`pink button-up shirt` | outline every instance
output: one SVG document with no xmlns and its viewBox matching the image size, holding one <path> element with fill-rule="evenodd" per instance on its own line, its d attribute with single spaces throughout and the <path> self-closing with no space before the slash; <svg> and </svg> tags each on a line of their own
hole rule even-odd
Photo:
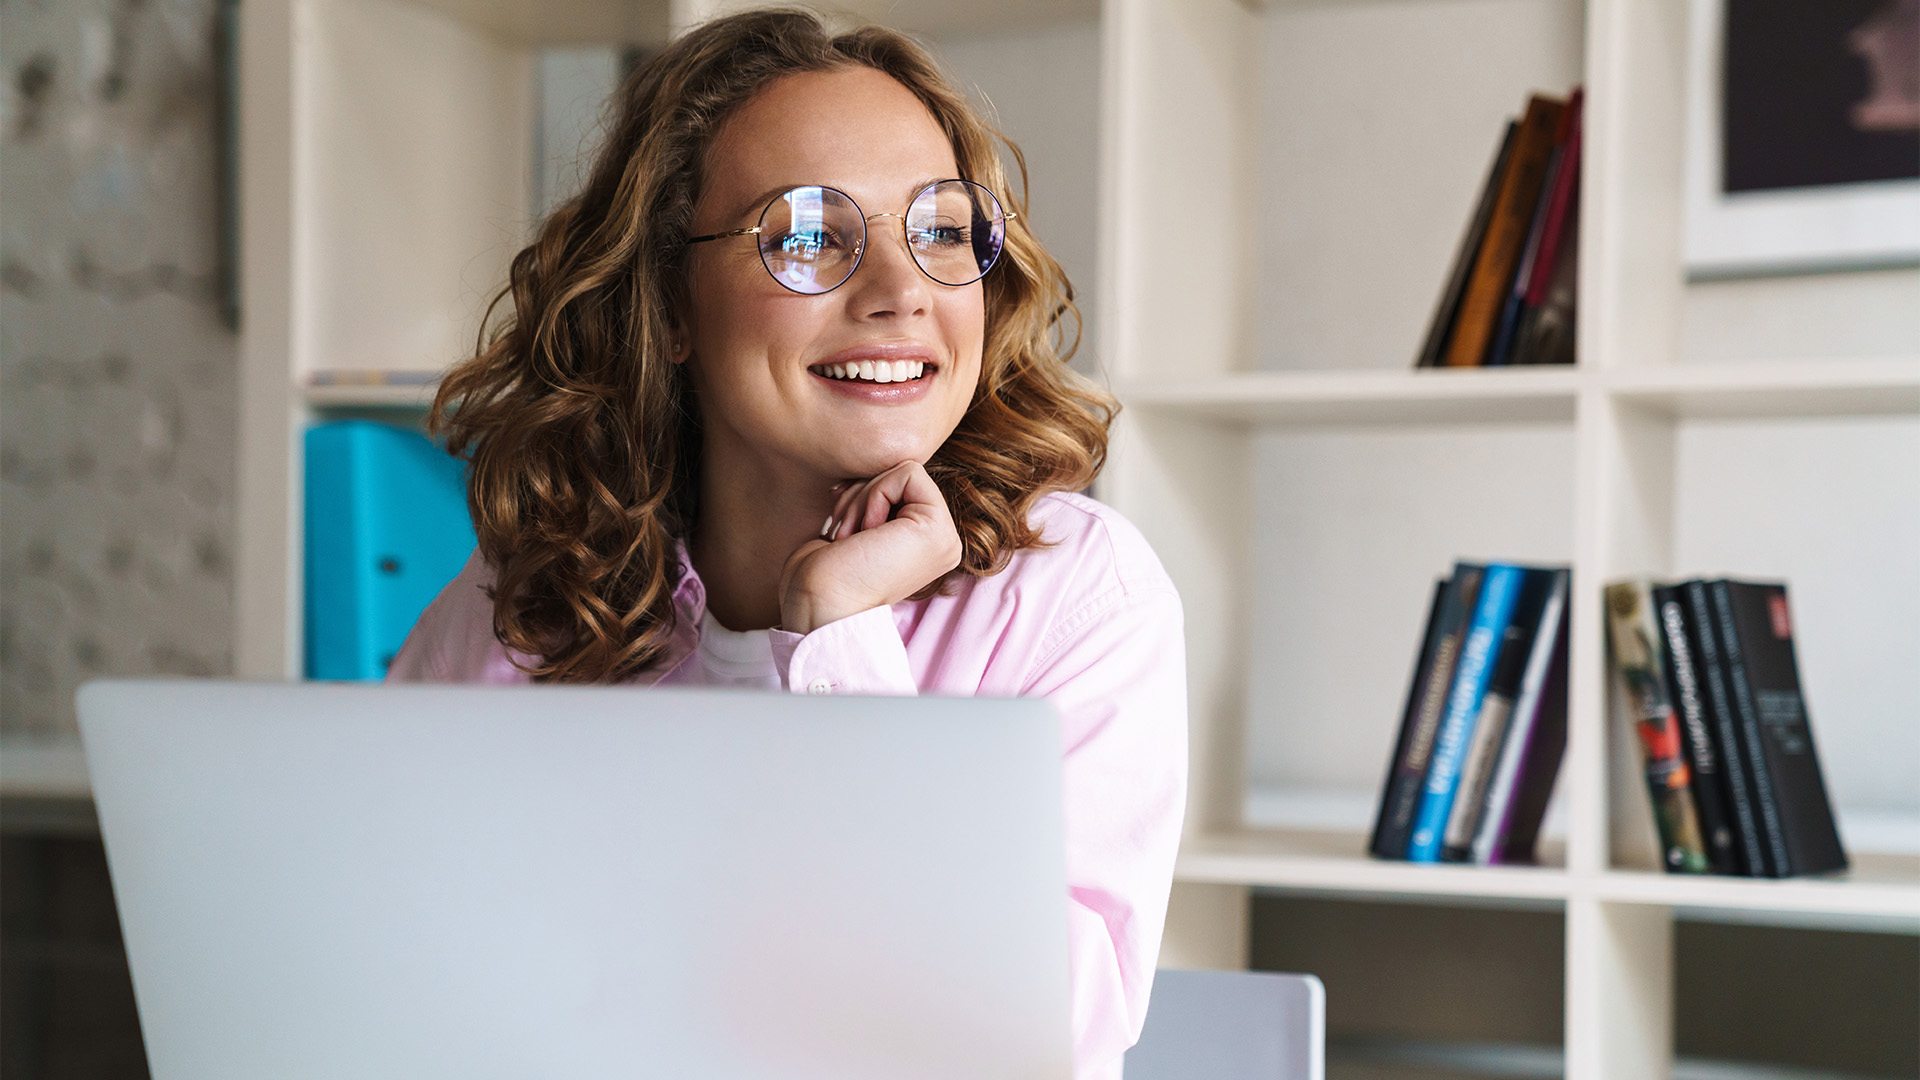
<svg viewBox="0 0 1920 1080">
<path fill-rule="evenodd" d="M 1030 518 L 1049 546 L 1017 552 L 1004 572 L 989 578 L 960 577 L 951 593 L 858 613 L 802 635 L 772 630 L 775 667 L 790 692 L 1047 698 L 1061 716 L 1074 1049 L 1078 1080 L 1119 1077 L 1122 1054 L 1140 1035 L 1159 947 L 1184 804 L 1186 768 L 1186 687 L 1181 605 L 1177 593 L 1148 544 L 1132 525 L 1108 507 L 1079 495 L 1053 494 L 1039 500 Z M 516 683 L 528 680 L 492 632 L 491 571 L 477 553 L 422 615 L 391 667 L 390 680 Z M 666 656 L 641 683 L 684 686 L 703 681 L 703 666 L 693 657 L 705 607 L 704 588 L 688 564 L 675 594 L 676 628 Z"/>
</svg>

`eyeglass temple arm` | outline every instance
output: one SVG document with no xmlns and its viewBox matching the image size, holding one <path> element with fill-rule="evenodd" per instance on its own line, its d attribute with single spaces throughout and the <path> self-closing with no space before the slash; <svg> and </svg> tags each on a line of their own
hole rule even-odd
<svg viewBox="0 0 1920 1080">
<path fill-rule="evenodd" d="M 764 230 L 759 226 L 739 229 L 695 237 L 687 239 L 684 243 L 691 244 L 744 235 L 755 235 L 760 233 Z"/>
</svg>

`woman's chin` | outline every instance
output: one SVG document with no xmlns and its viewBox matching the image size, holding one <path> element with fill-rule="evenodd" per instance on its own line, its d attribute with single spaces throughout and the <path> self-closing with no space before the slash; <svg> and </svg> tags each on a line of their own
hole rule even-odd
<svg viewBox="0 0 1920 1080">
<path fill-rule="evenodd" d="M 857 433 L 849 433 L 849 440 L 824 460 L 825 472 L 836 480 L 865 478 L 877 475 L 905 461 L 911 460 L 925 463 L 939 446 L 937 442 L 928 445 L 924 441 L 878 437 L 862 440 Z"/>
</svg>

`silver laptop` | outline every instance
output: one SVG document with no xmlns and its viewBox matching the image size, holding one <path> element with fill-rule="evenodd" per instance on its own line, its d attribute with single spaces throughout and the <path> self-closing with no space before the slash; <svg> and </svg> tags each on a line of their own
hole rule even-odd
<svg viewBox="0 0 1920 1080">
<path fill-rule="evenodd" d="M 79 692 L 79 717 L 153 1076 L 160 1080 L 347 1078 L 693 1077 L 715 1080 L 1071 1077 L 1059 728 L 1050 707 L 1037 701 L 807 697 L 711 691 L 130 682 L 93 682 Z"/>
</svg>

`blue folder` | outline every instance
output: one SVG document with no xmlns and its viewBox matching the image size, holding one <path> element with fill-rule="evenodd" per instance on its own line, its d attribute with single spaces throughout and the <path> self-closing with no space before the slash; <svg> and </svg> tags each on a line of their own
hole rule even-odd
<svg viewBox="0 0 1920 1080">
<path fill-rule="evenodd" d="M 476 543 L 465 500 L 465 466 L 416 431 L 361 419 L 315 425 L 305 435 L 305 659 L 308 678 L 334 680 L 380 680 L 422 611 L 463 566 Z"/>
</svg>

